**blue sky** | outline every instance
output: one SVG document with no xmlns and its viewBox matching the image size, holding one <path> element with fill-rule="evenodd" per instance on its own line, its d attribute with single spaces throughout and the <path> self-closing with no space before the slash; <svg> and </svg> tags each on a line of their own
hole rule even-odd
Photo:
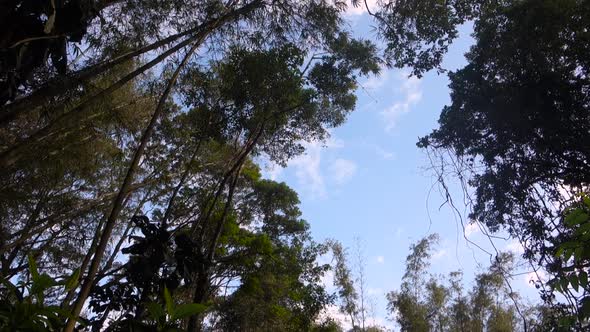
<svg viewBox="0 0 590 332">
<path fill-rule="evenodd" d="M 343 126 L 332 131 L 332 138 L 324 143 L 308 143 L 306 154 L 291 161 L 286 169 L 267 167 L 265 176 L 287 183 L 299 193 L 304 217 L 310 224 L 314 238 L 319 241 L 329 238 L 337 239 L 351 249 L 355 246 L 355 237 L 360 238 L 366 260 L 368 293 L 375 303 L 375 316 L 379 322 L 391 327 L 392 323 L 386 321 L 385 293 L 398 287 L 404 268 L 404 263 L 410 244 L 433 232 L 440 233 L 441 241 L 433 257 L 432 273 L 446 273 L 460 269 L 464 271 L 467 285 L 478 270 L 478 264 L 488 266 L 489 256 L 463 239 L 464 231 L 450 207 L 439 208 L 443 201 L 432 172 L 427 169 L 430 165 L 425 152 L 416 147 L 417 140 L 435 128 L 441 109 L 450 101 L 447 75 L 430 72 L 421 79 L 408 77 L 407 71 L 385 69 L 381 76 L 362 80 L 358 93 L 357 109 Z M 461 28 L 461 36 L 452 47 L 445 60 L 444 67 L 453 70 L 465 65 L 464 54 L 471 44 L 470 25 Z M 351 28 L 358 37 L 374 38 L 369 17 L 360 9 L 350 12 L 348 16 Z M 530 276 L 524 274 L 515 277 L 511 285 L 532 301 L 537 301 L 537 291 L 526 281 Z M 473 225 L 464 230 L 468 238 L 484 248 L 492 249 L 486 237 Z M 515 241 L 496 240 L 496 248 L 503 250 L 521 250 Z M 459 210 L 465 209 L 460 201 L 459 191 L 455 187 Z M 527 273 L 526 265 L 518 272 Z"/>
</svg>

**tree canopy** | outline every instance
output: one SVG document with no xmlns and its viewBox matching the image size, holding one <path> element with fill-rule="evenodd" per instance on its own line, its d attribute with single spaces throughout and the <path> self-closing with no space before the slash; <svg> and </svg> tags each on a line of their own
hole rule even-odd
<svg viewBox="0 0 590 332">
<path fill-rule="evenodd" d="M 382 68 L 409 68 L 418 77 L 429 71 L 448 72 L 441 64 L 461 25 L 472 21 L 474 42 L 465 67 L 450 73 L 451 102 L 441 113 L 439 127 L 419 141 L 418 145 L 440 155 L 447 153 L 465 185 L 475 190 L 471 219 L 495 232 L 505 231 L 525 245 L 525 257 L 553 274 L 549 285 L 538 284 L 548 305 L 542 318 L 562 317 L 561 326 L 584 328 L 590 315 L 588 233 L 590 162 L 588 91 L 590 3 L 580 0 L 437 1 L 379 0 L 373 8 L 367 1 L 315 0 L 129 0 L 6 0 L 0 7 L 0 328 L 10 330 L 92 331 L 161 330 L 232 330 L 339 331 L 338 322 L 320 319 L 327 306 L 336 305 L 351 319 L 353 331 L 379 329 L 367 326 L 362 275 L 354 278 L 345 249 L 336 240 L 318 244 L 310 236 L 310 224 L 301 218 L 298 195 L 286 185 L 261 178 L 259 162 L 262 157 L 282 166 L 304 152 L 305 142 L 326 141 L 332 128 L 341 126 L 355 108 L 358 79 L 379 73 Z M 430 237 L 412 246 L 401 288 L 388 295 L 390 309 L 403 331 L 510 331 L 532 325 L 502 282 L 513 258 L 500 253 L 487 271 L 477 275 L 474 288 L 464 295 L 459 273 L 452 274 L 447 285 L 427 276 L 429 252 L 436 238 Z M 349 6 L 365 7 L 375 27 L 376 40 L 358 39 L 343 18 Z M 330 267 L 317 261 L 329 251 L 333 254 L 336 294 L 328 294 L 320 280 Z M 567 304 L 556 302 L 555 289 L 566 296 Z"/>
<path fill-rule="evenodd" d="M 2 36 L 0 160 L 2 171 L 1 230 L 1 268 L 3 281 L 28 280 L 32 262 L 52 280 L 73 279 L 69 288 L 59 290 L 51 283 L 41 287 L 47 296 L 33 304 L 71 312 L 65 326 L 51 327 L 72 331 L 77 324 L 96 330 L 130 328 L 183 328 L 192 331 L 205 329 L 205 317 L 218 317 L 216 324 L 227 329 L 246 328 L 265 319 L 268 329 L 310 329 L 321 309 L 332 300 L 317 283 L 325 268 L 314 261 L 324 248 L 310 239 L 307 224 L 300 219 L 297 195 L 285 185 L 262 180 L 253 158 L 264 156 L 281 165 L 303 152 L 303 142 L 327 139 L 329 128 L 341 125 L 354 108 L 357 77 L 378 73 L 382 61 L 373 42 L 352 38 L 340 19 L 346 3 L 319 1 L 193 1 L 106 2 L 44 1 L 34 5 L 15 1 L 4 4 L 7 13 Z M 241 311 L 254 300 L 262 309 L 249 315 Z M 262 293 L 267 287 L 276 287 L 276 294 Z M 90 311 L 77 319 L 88 302 Z"/>
<path fill-rule="evenodd" d="M 578 200 L 577 193 L 588 191 L 590 150 L 587 137 L 590 130 L 590 112 L 588 108 L 588 78 L 590 51 L 586 26 L 590 19 L 588 2 L 582 1 L 542 1 L 472 2 L 475 44 L 466 55 L 469 64 L 450 74 L 451 103 L 442 110 L 438 128 L 420 140 L 419 146 L 440 153 L 447 151 L 455 160 L 447 169 L 456 168 L 467 186 L 474 189 L 473 206 L 470 218 L 485 225 L 492 231 L 506 230 L 524 244 L 526 257 L 553 273 L 561 273 L 568 262 L 556 256 L 556 247 L 567 240 L 569 231 L 563 215 L 569 206 Z M 587 273 L 588 266 L 583 263 L 577 267 L 580 272 Z M 574 299 L 572 313 L 582 303 Z M 457 9 L 448 17 L 461 17 Z"/>
</svg>

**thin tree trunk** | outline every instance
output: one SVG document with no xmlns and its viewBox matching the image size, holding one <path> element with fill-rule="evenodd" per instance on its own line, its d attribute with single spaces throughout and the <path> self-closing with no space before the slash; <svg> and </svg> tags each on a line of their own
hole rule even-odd
<svg viewBox="0 0 590 332">
<path fill-rule="evenodd" d="M 150 121 L 143 134 L 138 147 L 135 153 L 124 180 L 119 193 L 114 201 L 112 210 L 108 218 L 101 236 L 100 241 L 93 259 L 87 276 L 83 283 L 78 297 L 72 310 L 72 316 L 68 321 L 66 326 L 63 332 L 73 332 L 76 321 L 95 281 L 95 277 L 97 273 L 116 221 L 123 207 L 123 201 L 128 188 L 131 184 L 147 145 L 164 110 L 164 106 L 177 79 L 181 70 L 195 51 L 202 43 L 206 35 L 204 35 L 195 41 L 193 45 L 175 71 L 159 101 Z"/>
<path fill-rule="evenodd" d="M 225 187 L 225 185 L 231 176 L 249 154 L 255 145 L 264 130 L 264 122 L 260 128 L 256 135 L 246 144 L 244 151 L 238 154 L 236 163 L 225 173 L 223 178 L 214 196 L 209 208 L 203 217 L 199 217 L 198 221 L 193 227 L 192 232 L 195 236 L 196 228 L 197 224 L 206 222 L 211 216 L 213 211 L 214 206 L 221 195 Z M 199 241 L 201 242 L 203 241 L 204 233 L 205 229 L 203 225 L 200 232 Z"/>
<path fill-rule="evenodd" d="M 76 286 L 80 279 L 80 276 L 84 275 L 89 262 L 98 244 L 100 230 L 104 224 L 107 219 L 103 217 L 100 221 L 95 232 L 92 242 L 88 251 L 83 260 L 79 269 L 79 276 L 76 282 Z M 62 299 L 61 308 L 66 308 L 70 306 L 70 302 L 75 294 L 76 287 L 72 287 L 67 293 L 63 300 Z"/>
<path fill-rule="evenodd" d="M 258 7 L 263 1 L 255 1 L 243 7 L 222 16 L 215 20 L 209 21 L 208 25 L 201 31 L 194 36 L 190 37 L 176 45 L 141 67 L 128 74 L 107 88 L 85 99 L 77 106 L 69 112 L 64 113 L 49 124 L 36 132 L 23 141 L 7 149 L 0 154 L 0 168 L 7 168 L 17 162 L 21 157 L 24 150 L 30 145 L 43 140 L 52 135 L 52 130 L 56 124 L 60 124 L 67 126 L 76 126 L 81 112 L 89 106 L 98 98 L 104 97 L 120 88 L 130 81 L 144 72 L 158 64 L 171 55 L 190 44 L 194 40 L 200 39 L 202 40 L 220 26 L 233 19 Z M 26 108 L 22 111 L 31 110 L 34 108 Z M 0 123 L 2 122 L 1 118 L 4 111 L 0 115 Z"/>
<path fill-rule="evenodd" d="M 210 269 L 214 256 L 215 249 L 220 235 L 223 229 L 223 225 L 226 217 L 229 210 L 241 168 L 243 164 L 264 131 L 264 123 L 262 123 L 257 133 L 248 144 L 232 168 L 225 175 L 214 197 L 213 202 L 207 212 L 205 218 L 201 220 L 203 223 L 200 242 L 203 243 L 204 223 L 208 221 L 211 216 L 214 206 L 224 189 L 226 183 L 234 172 L 236 173 L 229 190 L 228 197 L 222 216 L 213 235 L 213 238 L 206 253 L 201 253 L 201 268 L 198 274 L 195 292 L 193 298 L 193 303 L 200 303 L 204 302 L 207 296 L 207 290 L 209 282 Z M 200 315 L 190 317 L 187 328 L 187 332 L 200 331 L 202 329 Z"/>
<path fill-rule="evenodd" d="M 81 276 L 82 276 L 86 273 L 86 269 L 95 251 L 98 244 L 99 236 L 101 233 L 100 231 L 106 220 L 107 219 L 103 218 L 97 227 L 93 240 L 88 252 L 83 261 L 80 267 L 80 271 L 78 280 L 76 282 L 76 286 L 79 281 Z M 66 308 L 70 306 L 70 302 L 74 296 L 77 287 L 73 287 L 73 288 L 69 290 L 62 302 L 61 307 Z M 119 250 L 123 239 L 125 238 L 129 228 L 129 226 L 124 232 L 121 238 L 121 240 L 113 250 L 113 254 L 107 263 L 106 269 L 110 266 L 114 257 Z M 142 207 L 149 195 L 149 191 L 147 195 L 138 206 L 136 211 Z M 127 202 L 131 199 L 131 193 L 129 193 L 125 199 L 123 206 L 126 206 Z"/>
<path fill-rule="evenodd" d="M 208 290 L 210 281 L 210 271 L 214 257 L 215 248 L 217 244 L 219 237 L 222 232 L 224 223 L 232 203 L 235 189 L 244 160 L 242 159 L 235 173 L 234 177 L 230 186 L 227 200 L 221 217 L 218 223 L 206 257 L 202 263 L 202 268 L 197 279 L 197 283 L 195 292 L 193 298 L 193 303 L 201 303 L 205 302 L 209 292 Z M 202 319 L 201 315 L 194 315 L 189 318 L 187 329 L 188 332 L 197 332 L 202 330 Z"/>
<path fill-rule="evenodd" d="M 46 202 L 47 194 L 43 194 L 40 198 L 36 205 L 34 210 L 29 217 L 25 223 L 23 230 L 25 232 L 29 232 L 34 226 L 35 222 L 39 216 Z M 4 248 L 1 248 L 0 253 L 2 257 L 1 268 L 2 271 L 8 271 L 12 263 L 22 249 L 22 245 L 23 241 L 21 243 L 17 244 L 7 256 L 4 260 L 3 256 L 4 252 Z"/>
<path fill-rule="evenodd" d="M 177 195 L 181 188 L 184 184 L 187 178 L 190 173 L 191 167 L 200 149 L 201 142 L 200 140 L 191 157 L 186 167 L 186 169 L 174 190 L 170 198 L 165 212 L 161 222 L 165 227 L 171 214 L 173 205 Z"/>
</svg>

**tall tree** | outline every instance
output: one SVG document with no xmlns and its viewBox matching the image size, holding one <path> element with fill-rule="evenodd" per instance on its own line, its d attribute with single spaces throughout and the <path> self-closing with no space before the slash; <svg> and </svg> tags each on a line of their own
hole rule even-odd
<svg viewBox="0 0 590 332">
<path fill-rule="evenodd" d="M 317 256 L 325 249 L 310 240 L 308 223 L 300 219 L 297 194 L 285 185 L 260 179 L 260 174 L 254 164 L 245 168 L 236 188 L 236 206 L 228 213 L 225 226 L 215 249 L 218 255 L 211 267 L 207 282 L 209 296 L 201 306 L 201 312 L 208 306 L 207 311 L 215 328 L 226 330 L 306 330 L 310 328 L 318 314 L 331 299 L 318 283 L 327 266 L 321 266 L 316 263 Z M 161 293 L 167 291 L 174 295 L 174 301 L 184 306 L 189 306 L 193 298 L 194 281 L 203 278 L 197 274 L 200 266 L 199 243 L 191 238 L 189 228 L 176 220 L 183 215 L 178 213 L 166 224 L 150 222 L 147 217 L 136 218 L 135 223 L 142 235 L 132 236 L 133 244 L 122 251 L 131 256 L 120 271 L 94 291 L 91 305 L 96 314 L 93 324 L 96 330 L 100 330 L 108 316 L 111 326 L 149 325 L 154 324 L 152 316 L 155 304 L 164 305 Z M 177 322 L 178 326 L 188 326 L 187 316 L 184 322 Z"/>
<path fill-rule="evenodd" d="M 340 311 L 350 318 L 353 330 L 357 329 L 359 320 L 358 318 L 359 312 L 357 303 L 358 299 L 358 293 L 354 283 L 354 278 L 348 263 L 345 249 L 340 242 L 332 241 L 330 245 L 335 263 L 334 268 L 334 284 L 337 288 L 338 296 L 340 300 Z"/>
<path fill-rule="evenodd" d="M 590 126 L 590 115 L 588 97 L 590 58 L 589 32 L 586 27 L 590 21 L 590 6 L 586 0 L 532 1 L 448 1 L 443 4 L 437 1 L 400 1 L 375 13 L 378 18 L 396 17 L 397 24 L 381 24 L 379 31 L 390 39 L 386 51 L 389 60 L 400 66 L 409 65 L 417 76 L 433 68 L 443 71 L 441 61 L 450 44 L 458 35 L 458 26 L 469 21 L 473 22 L 475 43 L 466 55 L 467 66 L 449 74 L 452 101 L 442 111 L 437 129 L 419 141 L 418 145 L 436 154 L 435 160 L 442 176 L 450 171 L 459 175 L 468 192 L 474 192 L 472 212 L 469 218 L 488 227 L 493 232 L 505 230 L 524 245 L 526 256 L 536 268 L 543 267 L 551 273 L 558 273 L 566 268 L 564 259 L 556 258 L 556 243 L 565 240 L 570 231 L 564 221 L 564 211 L 576 198 L 576 193 L 588 191 L 590 154 L 587 138 Z M 582 299 L 566 291 L 572 315 L 577 315 Z M 583 267 L 580 272 L 588 273 L 588 267 Z M 554 298 L 549 294 L 546 299 L 551 302 Z"/>
<path fill-rule="evenodd" d="M 333 240 L 328 240 L 327 243 L 332 255 L 332 259 L 333 283 L 336 289 L 335 300 L 338 303 L 340 312 L 350 321 L 351 327 L 350 331 L 361 332 L 378 332 L 383 330 L 381 326 L 369 321 L 369 298 L 366 290 L 367 284 L 365 271 L 366 263 L 360 238 L 355 237 L 355 246 L 353 252 L 353 261 L 350 260 L 348 249 L 344 247 L 339 241 Z"/>
<path fill-rule="evenodd" d="M 90 28 L 83 34 L 93 59 L 82 56 L 73 62 L 62 52 L 59 67 L 69 63 L 69 70 L 55 70 L 54 63 L 39 62 L 37 53 L 19 52 L 20 56 L 36 65 L 27 69 L 36 74 L 7 78 L 8 103 L 1 108 L 2 134 L 0 160 L 7 185 L 29 195 L 16 200 L 9 194 L 1 204 L 8 203 L 1 228 L 11 235 L 2 241 L 2 268 L 6 277 L 27 273 L 22 254 L 34 248 L 43 260 L 53 247 L 54 271 L 70 273 L 78 265 L 80 288 L 56 295 L 55 300 L 78 315 L 95 286 L 117 271 L 117 254 L 133 225 L 128 221 L 145 206 L 161 207 L 160 223 L 172 225 L 183 212 L 192 241 L 198 240 L 200 271 L 195 271 L 193 302 L 205 302 L 210 298 L 209 283 L 217 248 L 236 200 L 240 198 L 239 183 L 250 157 L 265 154 L 280 164 L 303 151 L 301 141 L 326 139 L 328 127 L 340 125 L 355 105 L 356 76 L 377 72 L 380 62 L 372 43 L 351 39 L 339 19 L 345 4 L 320 1 L 286 2 L 246 1 L 208 2 L 152 2 L 146 3 L 108 2 L 86 18 Z M 69 142 L 91 154 L 101 150 L 86 142 L 99 142 L 88 135 L 90 127 L 105 135 L 112 148 L 102 160 L 105 169 L 88 157 L 79 166 L 89 162 L 83 174 L 77 173 Z M 50 26 L 62 9 L 51 11 L 52 2 L 36 8 L 21 7 L 22 14 L 35 16 L 36 24 Z M 59 161 L 54 178 L 61 180 L 66 172 L 72 172 L 65 183 L 46 183 L 39 195 L 30 193 L 36 178 L 46 181 L 52 158 Z M 116 111 L 135 108 L 142 111 L 128 121 L 135 126 L 132 130 L 121 130 L 113 119 L 124 114 Z M 69 189 L 71 202 L 65 207 L 52 202 L 52 211 L 46 211 L 47 195 L 60 198 L 62 187 Z M 15 45 L 22 50 L 35 43 L 54 38 L 50 32 Z M 67 249 L 68 232 L 79 232 L 81 245 Z M 61 260 L 66 252 L 72 255 L 72 262 L 65 271 Z M 67 48 L 77 41 L 66 38 L 59 41 Z M 175 101 L 183 100 L 187 109 L 180 111 Z M 12 70 L 7 61 L 1 75 Z M 71 331 L 76 321 L 71 319 L 66 330 Z M 7 222 L 16 217 L 23 220 L 15 223 Z M 136 102 L 143 95 L 146 102 Z M 160 30 L 171 34 L 162 37 Z"/>
<path fill-rule="evenodd" d="M 438 235 L 433 234 L 410 246 L 411 253 L 406 257 L 406 268 L 401 286 L 399 291 L 393 291 L 387 294 L 388 305 L 388 309 L 394 316 L 402 331 L 422 331 L 426 332 L 431 330 L 431 323 L 429 318 L 431 314 L 429 311 L 428 305 L 424 299 L 424 294 L 421 292 L 425 285 L 426 270 L 430 264 L 429 259 L 431 254 L 431 250 L 438 240 Z M 437 287 L 434 283 L 430 288 Z M 435 310 L 438 308 L 429 308 Z"/>
<path fill-rule="evenodd" d="M 448 282 L 440 282 L 445 278 L 428 273 L 429 261 L 438 237 L 431 235 L 410 246 L 411 251 L 406 261 L 406 270 L 399 290 L 387 293 L 388 309 L 402 331 L 474 332 L 495 331 L 527 331 L 549 327 L 541 323 L 544 316 L 545 307 L 534 306 L 526 308 L 527 314 L 523 320 L 516 312 L 525 312 L 525 305 L 514 300 L 519 296 L 511 290 L 508 284 L 513 267 L 513 255 L 506 253 L 499 254 L 486 270 L 474 276 L 474 282 L 470 291 L 464 292 L 464 283 L 461 272 L 450 272 Z"/>
</svg>

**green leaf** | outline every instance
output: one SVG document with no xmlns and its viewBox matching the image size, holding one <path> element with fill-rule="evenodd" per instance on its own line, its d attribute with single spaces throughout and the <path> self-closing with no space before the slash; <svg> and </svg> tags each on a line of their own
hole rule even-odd
<svg viewBox="0 0 590 332">
<path fill-rule="evenodd" d="M 151 319 L 158 321 L 165 317 L 166 314 L 164 310 L 160 304 L 155 302 L 150 302 L 146 304 L 146 308 L 149 314 Z"/>
<path fill-rule="evenodd" d="M 578 290 L 579 288 L 579 283 L 577 275 L 573 274 L 574 275 L 570 275 L 568 279 L 569 279 L 569 282 L 577 293 Z"/>
<path fill-rule="evenodd" d="M 572 317 L 568 316 L 564 317 L 559 318 L 559 327 L 565 328 L 569 328 L 574 324 L 574 320 Z"/>
<path fill-rule="evenodd" d="M 21 293 L 15 285 L 8 280 L 4 279 L 5 278 L 0 278 L 0 283 L 3 284 L 8 289 L 9 293 L 10 294 L 16 298 L 19 302 L 22 301 L 22 295 Z"/>
<path fill-rule="evenodd" d="M 590 296 L 587 296 L 581 300 L 581 304 L 580 314 L 583 318 L 587 318 L 590 317 Z"/>
<path fill-rule="evenodd" d="M 164 297 L 167 313 L 168 315 L 172 316 L 174 312 L 174 304 L 170 293 L 167 287 L 165 287 L 164 290 Z"/>
<path fill-rule="evenodd" d="M 555 290 L 559 292 L 563 292 L 562 291 L 560 284 L 557 281 L 556 279 L 553 279 L 551 283 L 552 288 Z"/>
<path fill-rule="evenodd" d="M 203 304 L 194 303 L 191 303 L 187 304 L 182 304 L 175 308 L 174 313 L 172 316 L 172 320 L 182 319 L 185 318 L 202 313 L 203 312 L 207 309 L 207 306 Z"/>
<path fill-rule="evenodd" d="M 579 244 L 579 242 L 577 241 L 566 241 L 560 245 L 561 248 L 568 249 L 574 248 L 578 246 Z"/>
<path fill-rule="evenodd" d="M 74 289 L 77 286 L 80 274 L 80 270 L 78 267 L 73 273 L 65 282 L 65 289 L 69 291 L 70 290 Z"/>
<path fill-rule="evenodd" d="M 574 250 L 569 248 L 564 250 L 564 259 L 566 262 L 569 261 L 572 256 L 574 252 Z"/>
<path fill-rule="evenodd" d="M 70 310 L 63 309 L 58 306 L 47 306 L 46 309 L 56 314 L 57 315 L 67 318 L 73 318 L 79 321 L 82 319 L 80 318 L 78 318 L 74 317 L 74 316 Z"/>
<path fill-rule="evenodd" d="M 587 214 L 581 209 L 576 209 L 567 214 L 564 221 L 566 225 L 571 227 L 582 223 L 588 220 L 588 214 Z"/>
<path fill-rule="evenodd" d="M 563 292 L 567 291 L 569 283 L 568 279 L 564 277 L 565 278 L 560 279 L 559 283 L 560 283 L 561 292 L 563 293 Z"/>
<path fill-rule="evenodd" d="M 33 280 L 34 280 L 39 277 L 39 275 L 37 267 L 35 260 L 31 254 L 28 255 L 28 259 L 29 269 Z"/>
<path fill-rule="evenodd" d="M 44 292 L 49 288 L 58 284 L 53 278 L 46 274 L 42 274 L 37 276 L 37 278 L 33 282 L 30 292 L 37 297 L 39 303 L 44 303 Z"/>
<path fill-rule="evenodd" d="M 583 271 L 581 271 L 578 276 L 579 281 L 580 285 L 584 288 L 587 288 L 588 286 L 588 276 L 587 272 Z"/>
<path fill-rule="evenodd" d="M 574 257 L 576 262 L 580 262 L 583 260 L 584 256 L 584 248 L 580 246 L 581 247 L 576 248 L 574 252 Z"/>
<path fill-rule="evenodd" d="M 555 257 L 560 257 L 562 256 L 564 252 L 564 248 L 561 246 L 560 245 L 557 249 L 556 254 L 555 252 Z"/>
<path fill-rule="evenodd" d="M 585 223 L 581 225 L 576 229 L 574 234 L 577 235 L 582 235 L 590 231 L 590 223 Z"/>
<path fill-rule="evenodd" d="M 37 281 L 38 285 L 43 291 L 58 284 L 57 281 L 47 274 L 43 274 L 39 275 L 39 277 Z"/>
</svg>

